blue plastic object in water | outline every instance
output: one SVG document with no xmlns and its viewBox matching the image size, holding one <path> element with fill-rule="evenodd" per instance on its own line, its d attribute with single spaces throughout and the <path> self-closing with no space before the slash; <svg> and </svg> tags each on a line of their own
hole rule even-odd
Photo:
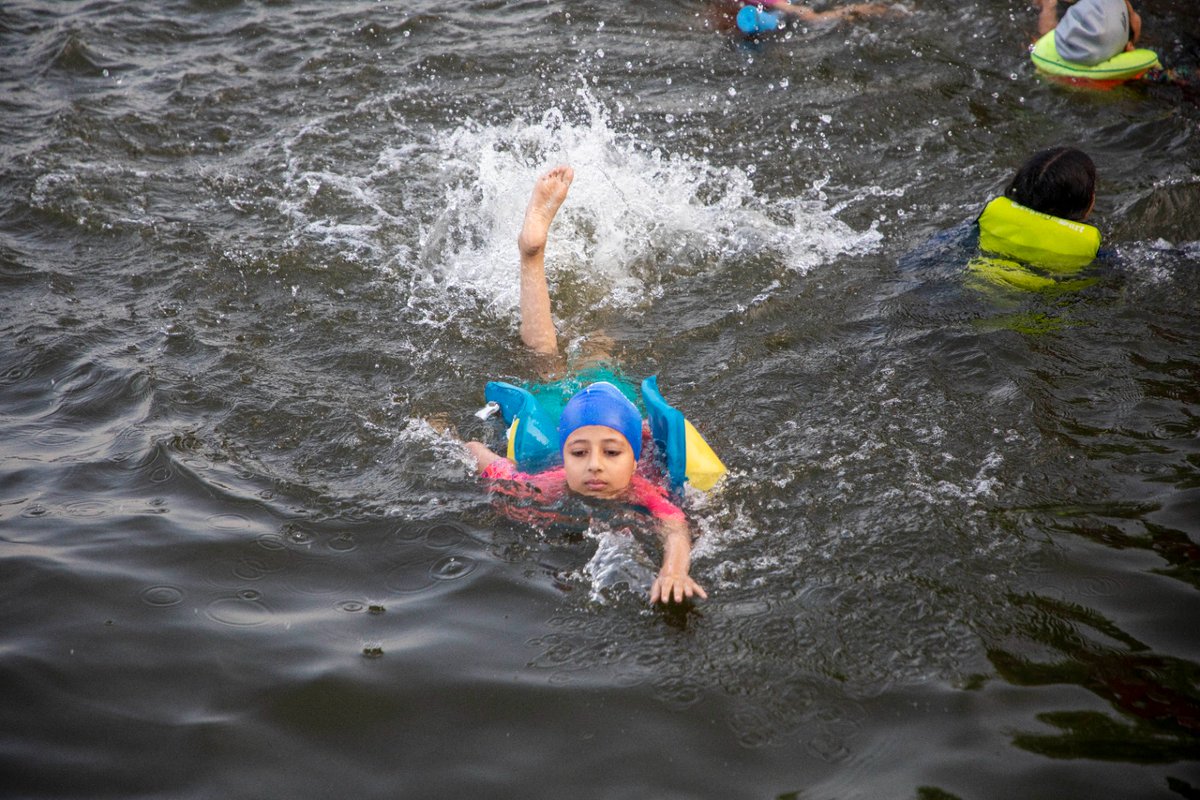
<svg viewBox="0 0 1200 800">
<path fill-rule="evenodd" d="M 658 390 L 656 376 L 644 379 L 641 387 L 642 395 L 647 410 L 652 436 L 657 446 L 664 456 L 671 485 L 675 487 L 682 487 L 686 478 L 686 445 L 683 414 L 669 405 Z"/>
<path fill-rule="evenodd" d="M 641 383 L 641 397 L 647 409 L 652 435 L 664 459 L 668 479 L 673 490 L 680 491 L 685 483 L 707 492 L 727 470 L 704 439 L 681 413 L 665 401 L 658 389 L 656 377 L 652 376 Z M 523 472 L 537 472 L 561 463 L 561 448 L 558 433 L 558 421 L 544 409 L 536 396 L 526 389 L 503 382 L 493 381 L 486 384 L 485 399 L 496 404 L 508 424 L 506 456 L 515 462 Z"/>
<path fill-rule="evenodd" d="M 651 432 L 657 447 L 663 455 L 672 490 L 681 491 L 685 482 L 699 489 L 706 491 L 712 488 L 726 471 L 725 466 L 708 444 L 682 413 L 667 403 L 658 390 L 656 375 L 642 381 L 641 390 L 643 401 L 647 409 Z"/>
<path fill-rule="evenodd" d="M 537 471 L 550 467 L 561 460 L 556 420 L 550 418 L 528 390 L 504 382 L 494 381 L 485 385 L 485 400 L 499 404 L 504 420 L 511 422 L 507 435 L 507 456 L 526 471 Z"/>
<path fill-rule="evenodd" d="M 750 36 L 777 30 L 781 22 L 777 15 L 762 10 L 754 6 L 745 6 L 738 13 L 736 19 L 738 28 L 745 34 Z"/>
</svg>

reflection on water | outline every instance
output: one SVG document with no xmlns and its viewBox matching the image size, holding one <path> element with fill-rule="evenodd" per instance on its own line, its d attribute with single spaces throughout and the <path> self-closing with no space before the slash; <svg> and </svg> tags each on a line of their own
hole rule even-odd
<svg viewBox="0 0 1200 800">
<path fill-rule="evenodd" d="M 0 763 L 12 796 L 248 796 L 257 794 L 398 796 L 827 797 L 1193 796 L 1197 790 L 1198 437 L 1200 362 L 1197 105 L 1172 87 L 1130 87 L 1094 96 L 1036 80 L 1023 53 L 1034 23 L 1016 9 L 924 3 L 894 21 L 807 30 L 741 47 L 698 2 L 270 5 L 188 2 L 56 6 L 14 1 L 0 15 L 0 572 L 6 591 L 0 673 L 12 701 L 0 708 Z M 578 175 L 549 243 L 556 315 L 570 343 L 601 328 L 630 376 L 658 374 L 731 469 L 719 491 L 687 499 L 699 538 L 693 568 L 712 599 L 682 610 L 644 604 L 657 543 L 604 524 L 566 534 L 519 526 L 490 509 L 458 441 L 500 435 L 475 417 L 486 379 L 525 380 L 534 367 L 516 339 L 515 235 L 533 175 L 562 160 Z M 1087 149 L 1101 172 L 1096 217 L 1111 252 L 1075 285 L 1024 293 L 971 283 L 975 215 L 1031 150 L 1064 142 Z M 1145 34 L 1176 64 L 1200 63 L 1192 4 L 1147 1 Z"/>
<path fill-rule="evenodd" d="M 1000 645 L 989 648 L 989 658 L 1002 678 L 1019 686 L 1076 685 L 1109 702 L 1120 717 L 1091 710 L 1057 710 L 1038 713 L 1038 720 L 1063 731 L 1056 736 L 1023 731 L 1013 737 L 1017 746 L 1055 758 L 1093 758 L 1140 763 L 1169 763 L 1194 757 L 1196 737 L 1200 727 L 1200 667 L 1191 661 L 1153 654 L 1148 645 L 1126 634 L 1095 611 L 1076 604 L 1037 596 L 1013 597 L 1012 609 L 1023 623 L 1015 627 L 1031 639 L 1021 642 L 1018 652 Z"/>
</svg>

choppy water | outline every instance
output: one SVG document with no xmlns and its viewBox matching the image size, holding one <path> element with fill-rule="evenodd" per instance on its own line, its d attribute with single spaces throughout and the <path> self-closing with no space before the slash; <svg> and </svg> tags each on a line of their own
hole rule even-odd
<svg viewBox="0 0 1200 800">
<path fill-rule="evenodd" d="M 0 772 L 5 797 L 488 797 L 820 798 L 1197 797 L 1200 783 L 1200 110 L 1193 96 L 1163 85 L 1084 94 L 1037 80 L 1023 53 L 1035 23 L 1026 2 L 914 0 L 910 17 L 807 32 L 754 46 L 734 42 L 702 2 L 16 2 L 0 7 L 0 684 Z M 689 613 L 649 609 L 642 598 L 654 552 L 609 530 L 557 540 L 495 516 L 454 439 L 424 421 L 440 416 L 466 437 L 497 434 L 473 418 L 486 379 L 529 376 L 516 333 L 515 236 L 533 177 L 563 160 L 578 174 L 548 249 L 558 314 L 569 339 L 602 327 L 631 375 L 655 374 L 732 467 L 724 488 L 690 508 L 701 537 L 693 570 L 712 598 Z M 982 294 L 963 284 L 971 218 L 1033 149 L 1066 142 L 1086 148 L 1101 172 L 1096 218 L 1113 250 L 1087 290 L 1051 296 Z M 1144 0 L 1145 40 L 1177 66 L 1200 62 L 1200 20 L 1188 0 Z"/>
</svg>

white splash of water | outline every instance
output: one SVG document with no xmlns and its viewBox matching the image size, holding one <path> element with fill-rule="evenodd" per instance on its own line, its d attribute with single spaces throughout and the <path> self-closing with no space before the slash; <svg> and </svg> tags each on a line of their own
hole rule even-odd
<svg viewBox="0 0 1200 800">
<path fill-rule="evenodd" d="M 611 531 L 592 525 L 585 534 L 597 542 L 597 548 L 592 557 L 582 569 L 580 574 L 590 585 L 589 598 L 594 602 L 604 604 L 612 593 L 623 587 L 637 595 L 648 591 L 656 573 L 642 544 L 627 531 Z"/>
<path fill-rule="evenodd" d="M 538 118 L 497 123 L 465 120 L 452 129 L 420 131 L 399 122 L 394 135 L 367 163 L 327 163 L 318 144 L 330 137 L 331 121 L 318 117 L 283 140 L 284 169 L 277 209 L 289 222 L 291 243 L 317 244 L 342 259 L 377 265 L 407 295 L 411 322 L 424 320 L 438 328 L 483 306 L 499 317 L 514 318 L 519 296 L 516 241 L 531 188 L 539 174 L 554 164 L 567 163 L 575 168 L 575 183 L 551 230 L 546 259 L 553 289 L 582 283 L 602 306 L 629 310 L 652 299 L 681 267 L 691 274 L 737 271 L 748 257 L 764 257 L 791 271 L 805 273 L 841 255 L 873 251 L 883 238 L 875 226 L 858 232 L 836 218 L 847 203 L 832 207 L 823 191 L 827 178 L 797 188 L 798 196 L 775 198 L 760 197 L 751 178 L 756 165 L 718 165 L 701 156 L 668 152 L 650 133 L 623 131 L 585 85 L 570 104 L 549 108 Z"/>
<path fill-rule="evenodd" d="M 646 301 L 651 293 L 638 269 L 654 271 L 672 251 L 695 254 L 706 270 L 732 269 L 748 252 L 768 251 L 790 269 L 804 273 L 840 254 L 870 252 L 882 238 L 874 228 L 858 233 L 837 219 L 821 197 L 815 195 L 771 201 L 759 197 L 746 171 L 738 167 L 719 167 L 692 156 L 667 153 L 655 145 L 616 131 L 605 108 L 582 89 L 579 94 L 588 119 L 574 123 L 559 109 L 550 109 L 538 121 L 514 121 L 504 126 L 467 121 L 442 141 L 447 190 L 439 205 L 444 209 L 422 234 L 418 268 L 441 276 L 438 282 L 472 290 L 500 313 L 510 313 L 518 304 L 516 241 L 530 189 L 539 174 L 553 164 L 570 163 L 576 179 L 551 231 L 546 257 L 551 281 L 566 275 L 606 287 L 606 304 L 623 309 Z"/>
</svg>

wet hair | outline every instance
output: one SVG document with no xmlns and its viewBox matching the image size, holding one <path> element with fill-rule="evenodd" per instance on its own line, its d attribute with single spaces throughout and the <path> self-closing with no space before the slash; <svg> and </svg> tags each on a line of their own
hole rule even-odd
<svg viewBox="0 0 1200 800">
<path fill-rule="evenodd" d="M 1094 200 L 1096 175 L 1095 166 L 1090 157 L 1081 150 L 1070 147 L 1057 147 L 1036 153 L 1018 171 L 1004 192 L 1005 196 L 1022 205 L 1040 212 L 1067 219 L 1081 221 L 1087 216 Z"/>
</svg>

